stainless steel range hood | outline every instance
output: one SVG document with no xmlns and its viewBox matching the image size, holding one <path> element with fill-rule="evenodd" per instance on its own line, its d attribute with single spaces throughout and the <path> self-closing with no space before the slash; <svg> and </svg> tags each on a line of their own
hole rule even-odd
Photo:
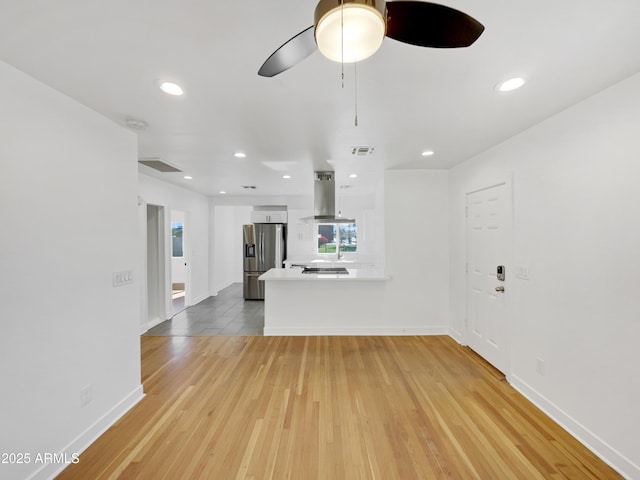
<svg viewBox="0 0 640 480">
<path fill-rule="evenodd" d="M 333 171 L 316 171 L 314 174 L 314 217 L 306 217 L 301 220 L 311 223 L 355 223 L 355 219 L 336 216 L 335 211 L 335 180 Z"/>
</svg>

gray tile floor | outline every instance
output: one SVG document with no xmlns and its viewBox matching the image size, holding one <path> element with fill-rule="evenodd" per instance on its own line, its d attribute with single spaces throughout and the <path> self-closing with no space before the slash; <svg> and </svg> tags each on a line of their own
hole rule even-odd
<svg viewBox="0 0 640 480">
<path fill-rule="evenodd" d="M 205 336 L 228 335 L 263 335 L 264 323 L 264 301 L 243 300 L 243 284 L 235 283 L 220 291 L 217 296 L 208 298 L 201 302 L 188 308 L 177 314 L 172 318 L 150 329 L 145 335 L 156 336 Z"/>
</svg>

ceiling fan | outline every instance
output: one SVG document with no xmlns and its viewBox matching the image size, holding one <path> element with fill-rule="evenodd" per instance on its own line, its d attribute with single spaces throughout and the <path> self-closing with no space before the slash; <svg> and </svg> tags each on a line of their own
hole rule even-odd
<svg viewBox="0 0 640 480">
<path fill-rule="evenodd" d="M 318 49 L 328 58 L 336 62 L 349 63 L 360 61 L 372 55 L 380 46 L 385 35 L 401 42 L 424 47 L 443 48 L 455 48 L 466 47 L 474 43 L 484 30 L 484 26 L 472 17 L 458 10 L 439 4 L 413 0 L 401 0 L 386 2 L 382 0 L 320 0 L 315 9 L 314 24 L 291 38 L 275 51 L 264 63 L 258 72 L 259 76 L 272 77 L 292 67 Z"/>
</svg>

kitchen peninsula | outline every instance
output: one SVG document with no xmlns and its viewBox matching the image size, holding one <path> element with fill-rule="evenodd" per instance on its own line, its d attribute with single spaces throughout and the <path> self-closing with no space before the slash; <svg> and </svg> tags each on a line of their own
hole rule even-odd
<svg viewBox="0 0 640 480">
<path fill-rule="evenodd" d="M 265 282 L 265 318 L 264 335 L 397 335 L 409 333 L 404 329 L 390 324 L 389 317 L 385 309 L 385 293 L 391 278 L 379 269 L 347 269 L 348 273 L 304 273 L 299 267 L 286 269 L 271 269 L 259 278 Z"/>
</svg>

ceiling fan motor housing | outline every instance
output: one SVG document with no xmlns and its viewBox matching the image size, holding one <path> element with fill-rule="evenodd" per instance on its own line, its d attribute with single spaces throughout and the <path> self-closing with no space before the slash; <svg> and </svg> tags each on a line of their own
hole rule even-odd
<svg viewBox="0 0 640 480">
<path fill-rule="evenodd" d="M 295 65 L 313 53 L 317 48 L 327 58 L 338 63 L 351 63 L 366 59 L 378 50 L 385 36 L 400 42 L 423 47 L 440 48 L 458 48 L 470 46 L 478 39 L 484 30 L 484 26 L 474 18 L 454 8 L 421 0 L 398 0 L 387 3 L 382 0 L 320 0 L 316 7 L 314 24 L 288 40 L 267 59 L 257 73 L 262 76 L 272 77 Z"/>
<path fill-rule="evenodd" d="M 334 61 L 348 63 L 362 60 L 373 54 L 379 48 L 386 33 L 387 10 L 385 1 L 367 0 L 320 0 L 316 7 L 314 17 L 314 34 L 317 45 L 323 55 Z"/>
</svg>

